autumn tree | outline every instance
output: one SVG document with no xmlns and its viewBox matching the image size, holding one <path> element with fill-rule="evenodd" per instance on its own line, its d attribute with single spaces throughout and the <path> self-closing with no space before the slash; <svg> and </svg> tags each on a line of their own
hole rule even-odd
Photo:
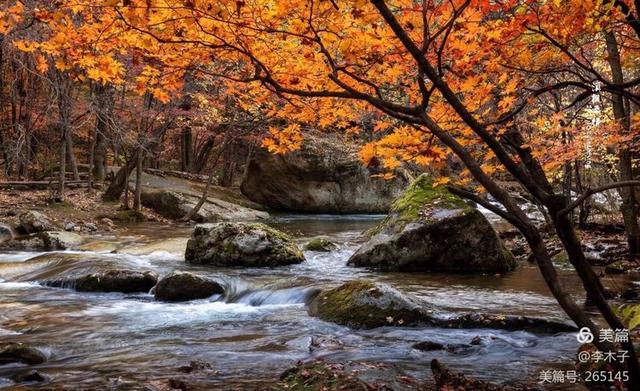
<svg viewBox="0 0 640 391">
<path fill-rule="evenodd" d="M 207 72 L 275 94 L 286 102 L 279 115 L 290 121 L 325 118 L 334 126 L 368 104 L 388 116 L 376 127 L 392 130 L 363 150 L 363 159 L 381 155 L 387 168 L 393 168 L 406 159 L 425 165 L 440 163 L 450 151 L 463 162 L 469 174 L 451 182 L 450 191 L 487 207 L 517 227 L 529 244 L 546 283 L 566 313 L 579 325 L 597 332 L 600 328 L 564 290 L 538 228 L 518 205 L 512 195 L 498 184 L 495 177 L 500 171 L 519 182 L 530 198 L 544 207 L 584 287 L 611 328 L 624 328 L 606 301 L 602 284 L 585 257 L 569 214 L 593 193 L 611 188 L 631 188 L 640 182 L 628 180 L 585 191 L 574 199 L 568 194 L 556 190 L 549 167 L 543 163 L 545 129 L 535 128 L 537 117 L 550 117 L 549 111 L 532 108 L 537 97 L 568 87 L 578 87 L 576 99 L 583 100 L 593 95 L 593 81 L 600 81 L 604 92 L 634 102 L 633 85 L 611 76 L 611 70 L 590 71 L 592 66 L 555 43 L 555 35 L 566 38 L 581 36 L 594 41 L 601 39 L 599 32 L 607 30 L 632 35 L 636 15 L 620 9 L 624 2 L 576 1 L 563 2 L 413 1 L 383 1 L 322 2 L 293 0 L 233 2 L 132 1 L 114 8 L 124 24 L 164 45 L 167 52 L 174 48 L 206 65 Z M 292 127 L 274 133 L 267 143 L 272 150 L 296 148 L 299 133 Z M 541 78 L 535 72 L 554 66 L 564 71 L 557 80 Z M 222 69 L 206 59 L 216 56 L 239 64 L 236 69 Z M 476 182 L 502 206 L 496 207 L 467 185 Z M 630 385 L 640 381 L 635 354 L 628 364 L 631 375 Z M 563 101 L 556 109 L 557 125 L 564 126 L 560 118 L 568 112 Z M 542 21 L 554 23 L 551 35 L 538 28 Z M 630 141 L 619 138 L 606 141 L 612 144 Z M 523 69 L 513 62 L 535 65 Z M 535 126 L 527 132 L 523 121 Z M 574 67 L 588 68 L 574 73 Z M 624 347 L 633 352 L 630 342 Z"/>
<path fill-rule="evenodd" d="M 514 225 L 526 239 L 544 279 L 563 310 L 579 327 L 589 327 L 596 335 L 601 328 L 563 288 L 541 232 L 509 192 L 499 185 L 500 177 L 517 181 L 528 198 L 544 209 L 588 295 L 611 329 L 624 327 L 607 302 L 602 284 L 586 259 L 571 214 L 593 194 L 610 189 L 621 189 L 630 253 L 637 251 L 637 217 L 633 157 L 638 145 L 637 92 L 638 9 L 624 1 L 514 1 L 454 0 L 450 1 L 364 0 L 347 1 L 289 0 L 216 1 L 146 0 L 113 1 L 61 0 L 52 5 L 24 12 L 19 9 L 4 14 L 5 19 L 34 17 L 51 28 L 51 34 L 23 43 L 24 49 L 43 51 L 54 60 L 56 69 L 74 68 L 79 74 L 98 83 L 118 85 L 135 80 L 134 92 L 166 104 L 184 91 L 184 75 L 194 78 L 210 77 L 224 84 L 227 95 L 242 85 L 244 97 L 268 116 L 282 120 L 270 129 L 263 145 L 276 154 L 301 147 L 301 123 L 312 123 L 320 129 L 354 133 L 360 130 L 354 119 L 374 110 L 376 121 L 372 141 L 360 151 L 365 164 L 377 157 L 390 172 L 405 160 L 426 167 L 443 167 L 452 156 L 464 165 L 465 172 L 436 179 L 436 183 L 449 185 L 450 191 L 486 207 Z M 574 167 L 583 173 L 595 161 L 606 166 L 614 181 L 592 188 L 571 186 L 568 182 Z M 624 347 L 633 353 L 628 363 L 629 385 L 640 384 L 640 372 L 631 342 Z M 118 196 L 133 166 L 127 165 L 105 194 Z M 607 342 L 598 342 L 601 349 L 610 350 Z M 488 201 L 489 194 L 500 206 Z M 596 95 L 603 104 L 593 103 Z M 615 164 L 606 161 L 614 155 Z"/>
</svg>

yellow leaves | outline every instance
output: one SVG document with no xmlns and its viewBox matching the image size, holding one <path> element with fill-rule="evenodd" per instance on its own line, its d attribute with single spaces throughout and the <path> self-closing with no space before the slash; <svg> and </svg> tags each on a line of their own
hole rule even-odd
<svg viewBox="0 0 640 391">
<path fill-rule="evenodd" d="M 102 84 L 112 83 L 115 84 L 119 84 L 120 79 L 124 72 L 124 68 L 122 64 L 109 56 L 99 56 L 95 60 L 93 65 L 87 69 L 87 77 Z"/>
<path fill-rule="evenodd" d="M 24 5 L 19 0 L 15 5 L 9 7 L 4 11 L 0 10 L 0 34 L 6 34 L 12 30 L 16 26 L 24 19 Z"/>
<path fill-rule="evenodd" d="M 49 68 L 49 65 L 47 60 L 44 56 L 40 54 L 36 54 L 35 58 L 36 66 L 37 71 L 43 74 L 47 72 Z"/>
<path fill-rule="evenodd" d="M 515 92 L 518 85 L 519 80 L 516 78 L 511 78 L 507 84 L 504 90 L 504 93 L 507 94 L 507 95 L 512 93 Z"/>
<path fill-rule="evenodd" d="M 401 162 L 395 157 L 394 156 L 390 156 L 383 159 L 383 164 L 386 169 L 391 171 L 392 170 L 397 168 L 401 166 Z"/>
<path fill-rule="evenodd" d="M 433 185 L 437 187 L 438 186 L 449 184 L 451 182 L 451 178 L 449 177 L 440 177 L 433 180 Z"/>
<path fill-rule="evenodd" d="M 500 109 L 505 110 L 509 110 L 514 105 L 515 101 L 515 97 L 513 96 L 506 96 L 499 101 L 498 106 Z"/>
<path fill-rule="evenodd" d="M 389 129 L 393 124 L 389 121 L 377 121 L 374 127 L 374 131 L 377 132 L 383 131 Z"/>
<path fill-rule="evenodd" d="M 171 98 L 167 92 L 163 89 L 159 88 L 152 88 L 151 93 L 154 97 L 155 98 L 161 102 L 166 104 L 167 103 L 171 100 Z"/>
<path fill-rule="evenodd" d="M 373 160 L 376 156 L 377 152 L 375 143 L 369 143 L 362 147 L 358 154 L 359 157 L 365 166 L 369 166 Z"/>
<path fill-rule="evenodd" d="M 63 72 L 66 71 L 70 70 L 72 67 L 70 64 L 63 59 L 61 58 L 59 58 L 55 60 L 55 68 Z"/>
<path fill-rule="evenodd" d="M 37 42 L 31 42 L 20 40 L 15 40 L 13 43 L 16 48 L 21 51 L 26 52 L 28 53 L 33 52 L 38 49 L 39 45 Z"/>
<path fill-rule="evenodd" d="M 481 165 L 482 170 L 487 174 L 490 175 L 496 172 L 497 168 L 494 164 L 493 164 L 486 163 Z"/>
<path fill-rule="evenodd" d="M 475 76 L 469 76 L 465 78 L 460 87 L 463 92 L 468 91 L 472 91 L 477 88 L 478 88 L 482 80 L 483 79 L 479 76 L 473 75 Z"/>
<path fill-rule="evenodd" d="M 296 124 L 290 124 L 281 130 L 275 127 L 270 127 L 269 130 L 270 135 L 263 140 L 262 146 L 272 153 L 282 154 L 300 149 L 303 141 L 300 125 Z"/>
</svg>

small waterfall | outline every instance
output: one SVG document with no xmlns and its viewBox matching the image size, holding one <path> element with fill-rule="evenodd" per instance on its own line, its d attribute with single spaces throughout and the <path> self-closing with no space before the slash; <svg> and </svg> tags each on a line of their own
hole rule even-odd
<svg viewBox="0 0 640 391">
<path fill-rule="evenodd" d="M 319 288 L 307 287 L 296 287 L 287 289 L 273 290 L 265 289 L 245 290 L 227 298 L 229 303 L 237 303 L 246 304 L 251 306 L 274 305 L 299 304 L 305 304 L 314 296 L 319 292 Z"/>
</svg>

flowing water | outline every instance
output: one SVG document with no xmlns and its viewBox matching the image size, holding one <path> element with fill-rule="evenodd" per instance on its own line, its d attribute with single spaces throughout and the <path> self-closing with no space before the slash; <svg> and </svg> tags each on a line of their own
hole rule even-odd
<svg viewBox="0 0 640 391">
<path fill-rule="evenodd" d="M 506 276 L 437 274 L 385 274 L 347 267 L 346 261 L 359 245 L 362 232 L 377 222 L 381 216 L 279 216 L 270 224 L 293 235 L 300 245 L 319 234 L 338 244 L 338 249 L 330 253 L 304 252 L 307 260 L 304 264 L 271 269 L 227 269 L 184 264 L 183 250 L 191 229 L 187 227 L 148 226 L 130 227 L 126 237 L 101 237 L 86 251 L 41 254 L 27 253 L 0 254 L 0 340 L 26 342 L 45 350 L 50 360 L 34 368 L 51 378 L 45 386 L 62 385 L 78 389 L 130 389 L 131 385 L 177 377 L 185 379 L 193 389 L 251 389 L 274 383 L 281 372 L 297 362 L 321 358 L 334 362 L 357 361 L 390 363 L 405 374 L 426 380 L 430 378 L 429 362 L 436 357 L 452 368 L 482 379 L 503 382 L 535 382 L 541 369 L 562 369 L 573 360 L 578 344 L 573 334 L 539 335 L 518 331 L 386 327 L 370 330 L 354 330 L 308 317 L 304 302 L 316 289 L 356 278 L 368 278 L 386 283 L 438 306 L 444 312 L 479 312 L 529 315 L 565 321 L 535 267 L 524 265 Z M 110 267 L 121 267 L 156 271 L 161 275 L 174 270 L 188 270 L 217 279 L 227 287 L 228 295 L 184 303 L 157 303 L 150 294 L 84 293 L 41 286 L 36 281 L 58 276 L 77 275 Z M 460 352 L 424 352 L 412 348 L 413 343 L 428 340 L 444 343 L 467 343 L 476 336 L 481 336 L 483 343 Z M 565 288 L 581 299 L 579 285 L 571 270 L 560 268 Z M 194 359 L 209 362 L 213 368 L 186 375 L 177 370 Z M 14 387 L 9 378 L 20 366 L 0 366 L 0 387 Z"/>
</svg>

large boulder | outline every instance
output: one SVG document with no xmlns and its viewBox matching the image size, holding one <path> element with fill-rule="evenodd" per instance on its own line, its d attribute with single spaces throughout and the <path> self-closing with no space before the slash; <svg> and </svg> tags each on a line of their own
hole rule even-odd
<svg viewBox="0 0 640 391">
<path fill-rule="evenodd" d="M 300 263 L 304 261 L 304 255 L 290 237 L 283 233 L 262 223 L 238 223 L 225 222 L 221 223 L 196 225 L 191 238 L 187 243 L 185 258 L 187 263 L 200 264 L 207 264 L 220 266 L 270 267 Z"/>
<path fill-rule="evenodd" d="M 18 216 L 19 224 L 16 228 L 17 232 L 21 234 L 28 234 L 41 232 L 55 230 L 55 226 L 53 224 L 50 220 L 49 217 L 42 213 L 37 211 L 27 211 L 22 213 Z"/>
<path fill-rule="evenodd" d="M 0 343 L 0 365 L 12 363 L 21 363 L 33 365 L 45 362 L 47 358 L 44 353 L 37 349 L 26 344 L 20 343 Z"/>
<path fill-rule="evenodd" d="M 210 279 L 187 272 L 178 272 L 177 271 L 169 274 L 160 280 L 154 289 L 154 293 L 156 300 L 175 302 L 182 301 L 186 301 L 207 298 L 215 294 L 221 294 L 225 291 L 220 284 Z"/>
<path fill-rule="evenodd" d="M 55 231 L 45 231 L 16 237 L 11 240 L 0 242 L 0 250 L 9 251 L 48 251 L 65 250 L 77 247 L 83 242 L 83 237 L 73 232 Z"/>
<path fill-rule="evenodd" d="M 166 189 L 153 189 L 145 191 L 141 194 L 141 201 L 143 205 L 154 210 L 164 217 L 171 219 L 181 219 L 188 215 L 198 203 L 201 197 L 189 192 Z M 222 221 L 255 220 L 267 219 L 269 215 L 267 212 L 254 209 L 219 199 L 212 198 L 208 198 L 198 211 L 191 219 L 197 222 L 215 222 Z"/>
<path fill-rule="evenodd" d="M 369 240 L 352 255 L 348 262 L 351 266 L 368 267 L 383 271 L 435 271 L 503 273 L 514 269 L 516 264 L 512 254 L 508 251 L 495 231 L 483 215 L 475 208 L 442 187 L 434 187 L 429 176 L 423 174 L 395 201 L 387 218 L 370 232 Z"/>
<path fill-rule="evenodd" d="M 508 316 L 496 314 L 466 313 L 446 315 L 438 313 L 434 307 L 425 301 L 414 299 L 385 284 L 363 280 L 353 280 L 334 288 L 322 290 L 309 302 L 308 313 L 323 320 L 358 329 L 362 328 L 366 329 L 387 326 L 408 326 L 425 325 L 444 328 L 483 328 L 513 330 L 525 330 L 538 333 L 547 333 L 572 332 L 578 330 L 575 326 L 567 323 L 538 318 L 532 318 L 521 316 Z"/>
<path fill-rule="evenodd" d="M 363 280 L 353 280 L 335 288 L 321 291 L 309 304 L 308 313 L 323 320 L 355 328 L 372 328 L 390 325 L 403 325 L 432 324 L 432 318 L 425 303 L 421 303 L 386 285 Z"/>
<path fill-rule="evenodd" d="M 281 210 L 318 213 L 386 213 L 392 202 L 409 183 L 402 174 L 391 180 L 371 176 L 379 172 L 373 168 L 367 169 L 357 157 L 358 146 L 350 146 L 341 141 L 315 137 L 308 135 L 300 150 L 283 155 L 270 153 L 262 148 L 256 151 L 250 162 L 241 186 L 242 193 L 250 199 L 274 210 Z"/>
<path fill-rule="evenodd" d="M 156 284 L 158 280 L 157 273 L 150 271 L 146 271 L 142 272 L 133 270 L 123 269 L 115 269 L 101 272 L 92 273 L 73 279 L 63 279 L 47 282 L 46 285 L 56 287 L 73 288 L 78 291 L 85 292 L 119 292 L 124 293 L 149 292 Z"/>
</svg>

